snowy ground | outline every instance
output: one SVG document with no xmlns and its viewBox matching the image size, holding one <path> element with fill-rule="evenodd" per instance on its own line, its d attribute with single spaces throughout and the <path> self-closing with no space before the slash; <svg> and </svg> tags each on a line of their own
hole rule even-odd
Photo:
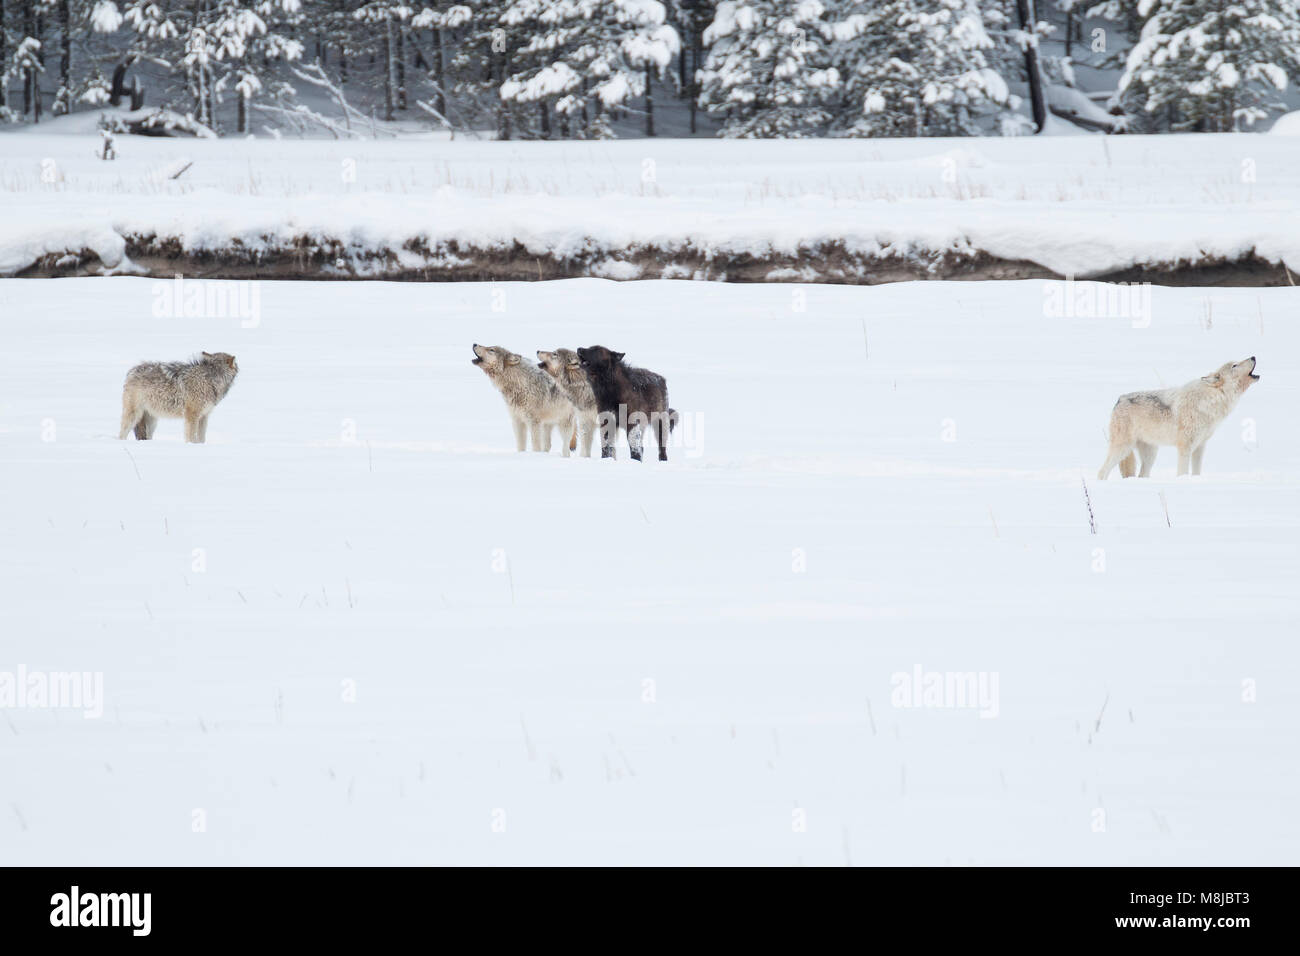
<svg viewBox="0 0 1300 956">
<path fill-rule="evenodd" d="M 591 143 L 447 141 L 445 137 L 351 142 L 240 140 L 201 141 L 119 136 L 116 161 L 97 160 L 93 118 L 80 113 L 63 121 L 67 135 L 53 135 L 44 127 L 0 136 L 0 274 L 18 272 L 44 256 L 95 250 L 106 265 L 124 269 L 125 237 L 156 237 L 187 253 L 265 253 L 335 241 L 345 249 L 341 274 L 366 274 L 351 258 L 391 249 L 408 268 L 439 265 L 454 242 L 460 254 L 523 247 L 527 256 L 562 259 L 610 256 L 592 274 L 628 279 L 639 273 L 625 258 L 630 250 L 648 248 L 667 255 L 689 247 L 711 255 L 797 255 L 823 243 L 840 242 L 851 255 L 910 258 L 985 253 L 998 259 L 1033 262 L 1059 275 L 1102 275 L 1137 265 L 1231 261 L 1253 254 L 1300 271 L 1300 246 L 1294 226 L 1300 202 L 1293 137 L 1255 134 L 829 141 L 643 141 Z M 810 255 L 808 265 L 821 271 L 826 265 Z"/>
<path fill-rule="evenodd" d="M 0 511 L 0 672 L 102 672 L 104 716 L 13 706 L 0 710 L 0 859 L 16 864 L 273 863 L 1219 864 L 1293 863 L 1300 848 L 1294 744 L 1300 727 L 1300 550 L 1298 292 L 1154 290 L 1149 328 L 1125 318 L 1050 317 L 1042 283 L 932 283 L 863 288 L 581 281 L 501 286 L 274 283 L 260 286 L 260 320 L 154 318 L 154 283 L 136 278 L 0 282 L 0 463 L 5 505 Z M 514 454 L 503 404 L 470 360 L 474 340 L 525 350 L 601 342 L 666 375 L 689 442 L 665 465 Z M 1181 382 L 1249 354 L 1263 375 L 1209 446 L 1204 478 L 1176 479 L 1167 449 L 1152 480 L 1096 482 L 1107 414 L 1120 391 Z M 243 370 L 200 447 L 181 444 L 179 422 L 164 422 L 154 443 L 116 441 L 120 378 L 139 359 L 180 357 L 199 349 L 234 351 Z M 981 673 L 997 693 L 980 708 L 894 707 L 897 673 Z M 1080 477 L 1086 477 L 1098 533 L 1092 536 Z"/>
</svg>

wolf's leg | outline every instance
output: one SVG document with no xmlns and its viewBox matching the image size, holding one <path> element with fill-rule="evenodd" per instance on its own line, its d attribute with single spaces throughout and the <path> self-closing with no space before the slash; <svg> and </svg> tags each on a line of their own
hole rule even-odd
<svg viewBox="0 0 1300 956">
<path fill-rule="evenodd" d="M 653 433 L 655 436 L 658 447 L 658 457 L 660 461 L 668 461 L 667 451 L 669 440 L 669 433 L 670 429 L 668 413 L 657 416 L 652 424 Z"/>
<path fill-rule="evenodd" d="M 576 442 L 576 428 L 574 418 L 571 416 L 559 425 L 561 452 L 563 457 L 569 458 Z M 566 439 L 566 435 L 571 437 Z"/>
<path fill-rule="evenodd" d="M 1120 474 L 1122 478 L 1130 478 L 1136 475 L 1138 466 L 1136 454 L 1131 450 L 1119 463 Z"/>
<path fill-rule="evenodd" d="M 197 432 L 198 416 L 193 410 L 187 407 L 184 411 L 183 417 L 184 425 L 184 438 L 187 443 L 197 443 Z"/>
<path fill-rule="evenodd" d="M 580 434 L 581 454 L 585 457 L 591 457 L 595 428 L 595 419 L 588 417 L 584 417 L 580 423 Z"/>
<path fill-rule="evenodd" d="M 517 452 L 523 452 L 527 450 L 527 424 L 522 418 L 512 417 L 512 427 L 514 432 Z"/>
<path fill-rule="evenodd" d="M 1158 453 L 1158 446 L 1144 442 L 1139 442 L 1137 446 L 1138 453 L 1141 461 L 1141 466 L 1139 476 L 1144 478 L 1149 477 Z"/>
<path fill-rule="evenodd" d="M 159 418 L 146 410 L 143 414 L 140 422 L 136 427 L 137 438 L 141 438 L 144 440 L 153 440 Z"/>
<path fill-rule="evenodd" d="M 543 426 L 539 423 L 535 422 L 530 424 L 532 447 L 533 452 L 541 452 L 546 450 L 543 446 Z"/>
<path fill-rule="evenodd" d="M 1123 446 L 1119 446 L 1112 444 L 1108 451 L 1106 459 L 1098 473 L 1098 480 L 1106 480 L 1110 473 L 1131 451 L 1130 447 Z"/>
<path fill-rule="evenodd" d="M 204 415 L 198 420 L 197 427 L 198 443 L 206 443 L 206 431 L 208 423 L 209 415 Z"/>
<path fill-rule="evenodd" d="M 1177 475 L 1180 477 L 1189 474 L 1191 455 L 1191 448 L 1185 443 L 1177 444 L 1178 458 Z"/>
<path fill-rule="evenodd" d="M 143 411 L 131 404 L 124 398 L 119 440 L 125 440 L 131 431 L 135 429 L 137 439 L 142 438 L 139 427 Z"/>
<path fill-rule="evenodd" d="M 616 459 L 615 449 L 618 432 L 618 424 L 616 415 L 611 412 L 601 412 L 599 416 L 599 424 L 601 439 L 601 458 Z"/>
<path fill-rule="evenodd" d="M 644 425 L 638 422 L 634 424 L 629 424 L 627 431 L 627 435 L 630 451 L 631 459 L 638 461 L 642 461 L 643 443 Z"/>
<path fill-rule="evenodd" d="M 1192 474 L 1199 476 L 1202 472 L 1202 464 L 1205 448 L 1205 443 L 1202 444 L 1193 450 L 1191 460 L 1192 470 Z"/>
<path fill-rule="evenodd" d="M 569 449 L 571 453 L 577 449 L 578 433 L 576 419 L 572 421 L 571 434 L 569 442 Z"/>
</svg>

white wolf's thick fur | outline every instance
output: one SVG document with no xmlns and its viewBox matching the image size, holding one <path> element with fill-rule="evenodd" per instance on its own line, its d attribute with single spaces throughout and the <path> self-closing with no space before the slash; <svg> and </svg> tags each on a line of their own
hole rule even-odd
<svg viewBox="0 0 1300 956">
<path fill-rule="evenodd" d="M 184 418 L 185 442 L 205 443 L 209 414 L 228 392 L 238 372 L 235 356 L 226 353 L 205 353 L 188 363 L 141 363 L 130 370 L 124 384 L 120 439 L 125 439 L 133 429 L 139 440 L 152 439 L 159 418 Z"/>
<path fill-rule="evenodd" d="M 598 419 L 596 399 L 581 365 L 577 351 L 562 348 L 549 352 L 540 350 L 536 353 L 542 369 L 553 378 L 575 407 L 577 413 L 579 441 L 582 456 L 590 457 Z"/>
<path fill-rule="evenodd" d="M 473 344 L 475 359 L 471 361 L 483 370 L 504 398 L 511 418 L 518 451 L 526 451 L 530 434 L 533 451 L 550 452 L 553 427 L 561 428 L 561 450 L 564 457 L 569 457 L 577 410 L 553 379 L 532 362 L 502 347 L 490 347 Z"/>
<path fill-rule="evenodd" d="M 1176 388 L 1130 393 L 1120 396 L 1113 409 L 1109 430 L 1109 450 L 1097 477 L 1104 480 L 1118 463 L 1122 477 L 1132 477 L 1137 469 L 1137 455 L 1141 458 L 1140 477 L 1148 477 L 1160 446 L 1175 446 L 1178 450 L 1178 475 L 1200 475 L 1205 445 L 1217 427 L 1232 410 L 1242 395 L 1260 377 L 1255 375 L 1256 359 L 1252 358 L 1226 363 L 1216 371 Z"/>
</svg>

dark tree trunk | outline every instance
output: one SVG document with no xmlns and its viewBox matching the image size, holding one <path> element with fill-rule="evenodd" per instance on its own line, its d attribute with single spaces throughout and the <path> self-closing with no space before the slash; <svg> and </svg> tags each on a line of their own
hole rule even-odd
<svg viewBox="0 0 1300 956">
<path fill-rule="evenodd" d="M 3 77 L 7 69 L 7 41 L 5 7 L 4 0 L 0 0 L 0 77 Z M 6 107 L 6 83 L 0 79 L 0 108 Z"/>
<path fill-rule="evenodd" d="M 434 80 L 437 86 L 434 100 L 436 108 L 441 115 L 446 116 L 446 110 L 443 40 L 442 30 L 436 28 L 433 32 L 433 55 L 434 59 L 433 68 Z"/>
<path fill-rule="evenodd" d="M 64 105 L 66 112 L 71 112 L 72 94 L 71 53 L 71 16 L 69 0 L 60 0 L 58 11 L 59 15 L 61 38 L 60 79 L 60 98 Z"/>
<path fill-rule="evenodd" d="M 696 75 L 700 68 L 702 48 L 702 38 L 701 33 L 697 27 L 692 25 L 692 68 L 688 87 L 690 104 L 690 132 L 694 135 L 697 131 L 697 109 L 699 93 L 699 88 Z"/>
<path fill-rule="evenodd" d="M 384 51 L 384 95 L 385 121 L 394 121 L 395 89 L 395 71 L 394 67 L 395 49 L 392 20 L 388 18 L 385 22 Z"/>
<path fill-rule="evenodd" d="M 541 138 L 546 139 L 551 139 L 551 128 L 549 112 L 546 102 L 544 100 L 538 102 L 540 124 L 541 128 Z"/>
<path fill-rule="evenodd" d="M 39 122 L 39 92 L 34 71 L 30 69 L 25 69 L 23 75 L 24 115 L 31 114 L 35 107 L 37 119 Z M 25 35 L 29 37 L 35 37 L 38 31 L 34 0 L 25 0 L 23 9 L 24 19 L 23 23 Z"/>
<path fill-rule="evenodd" d="M 402 110 L 407 110 L 406 72 L 405 37 L 405 26 L 399 23 L 396 28 L 396 34 L 397 46 L 396 51 L 397 79 L 397 109 Z"/>
<path fill-rule="evenodd" d="M 645 80 L 646 84 L 645 95 L 646 125 L 646 137 L 655 137 L 653 98 L 651 85 L 653 78 L 653 71 L 651 65 L 645 66 Z"/>
<path fill-rule="evenodd" d="M 1032 114 L 1037 133 L 1042 133 L 1045 129 L 1047 114 L 1042 75 L 1039 62 L 1037 44 L 1030 42 L 1025 51 L 1025 62 L 1031 101 Z M 1017 0 L 1017 11 L 1021 29 L 1031 36 L 1035 36 L 1034 31 L 1036 19 L 1032 0 Z"/>
</svg>

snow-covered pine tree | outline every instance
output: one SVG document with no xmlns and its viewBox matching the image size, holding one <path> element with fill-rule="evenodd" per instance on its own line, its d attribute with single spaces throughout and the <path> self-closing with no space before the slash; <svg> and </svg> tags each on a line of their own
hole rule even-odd
<svg viewBox="0 0 1300 956">
<path fill-rule="evenodd" d="M 243 134 L 250 132 L 251 112 L 255 96 L 269 87 L 276 90 L 283 88 L 274 78 L 278 64 L 300 60 L 302 53 L 302 43 L 294 37 L 303 21 L 301 0 L 220 0 L 213 10 L 211 33 L 216 43 L 217 60 L 222 73 L 217 85 L 217 94 L 232 86 L 236 97 L 236 132 Z"/>
<path fill-rule="evenodd" d="M 710 52 L 699 75 L 701 107 L 723 118 L 722 135 L 737 138 L 814 136 L 822 134 L 832 118 L 830 103 L 840 80 L 827 43 L 829 25 L 823 0 L 724 0 L 702 38 Z"/>
<path fill-rule="evenodd" d="M 972 135 L 981 132 L 974 118 L 981 112 L 1000 108 L 1010 98 L 1006 82 L 990 63 L 988 54 L 994 45 L 984 27 L 983 18 L 975 0 L 849 0 L 833 6 L 831 57 L 841 79 L 839 93 L 843 106 L 834 116 L 833 129 L 845 136 L 929 136 Z"/>
<path fill-rule="evenodd" d="M 405 39 L 406 25 L 415 12 L 412 7 L 400 0 L 372 0 L 354 12 L 355 20 L 367 26 L 368 48 L 373 59 L 377 56 L 384 103 L 384 120 L 395 120 L 395 110 L 407 110 Z"/>
<path fill-rule="evenodd" d="M 426 71 L 428 80 L 433 87 L 433 94 L 428 104 L 420 103 L 421 107 L 431 112 L 446 126 L 453 126 L 448 114 L 454 111 L 449 106 L 450 44 L 458 31 L 472 23 L 474 11 L 463 2 L 449 5 L 426 6 L 411 19 L 412 42 L 416 51 L 416 65 Z M 421 44 L 421 36 L 427 30 L 428 44 Z"/>
<path fill-rule="evenodd" d="M 1151 116 L 1166 110 L 1170 129 L 1225 132 L 1246 127 L 1283 106 L 1274 96 L 1285 88 L 1289 78 L 1300 66 L 1300 10 L 1293 0 L 1164 0 L 1143 0 L 1138 11 L 1148 17 L 1140 39 L 1130 52 L 1119 87 L 1127 102 Z"/>
<path fill-rule="evenodd" d="M 1095 52 L 1107 54 L 1109 63 L 1109 56 L 1120 53 L 1131 47 L 1140 36 L 1142 27 L 1147 17 L 1138 10 L 1143 5 L 1142 0 L 1102 0 L 1089 4 L 1083 0 L 1072 0 L 1075 9 L 1086 8 L 1082 16 L 1087 19 L 1103 19 L 1113 24 L 1117 32 L 1115 36 L 1103 35 L 1102 42 L 1103 49 Z"/>
<path fill-rule="evenodd" d="M 44 35 L 45 26 L 44 21 L 50 0 L 21 0 L 18 9 L 20 16 L 18 22 L 19 38 L 13 50 L 13 59 L 4 79 L 21 78 L 23 91 L 23 114 L 30 117 L 34 123 L 39 123 L 43 112 L 42 92 L 40 76 L 45 72 Z"/>
<path fill-rule="evenodd" d="M 513 0 L 502 13 L 499 24 L 517 39 L 507 59 L 507 71 L 498 91 L 503 102 L 514 106 L 523 123 L 516 123 L 516 135 L 531 135 L 543 138 L 591 138 L 609 136 L 608 114 L 647 94 L 649 76 L 663 75 L 681 46 L 676 31 L 667 23 L 666 8 L 657 0 Z"/>
<path fill-rule="evenodd" d="M 703 68 L 705 58 L 703 36 L 705 30 L 716 16 L 717 0 L 670 0 L 670 18 L 678 33 L 681 44 L 678 67 L 678 93 L 687 100 L 689 112 L 689 131 L 694 134 L 697 130 L 697 110 L 700 91 L 698 75 Z"/>
</svg>

